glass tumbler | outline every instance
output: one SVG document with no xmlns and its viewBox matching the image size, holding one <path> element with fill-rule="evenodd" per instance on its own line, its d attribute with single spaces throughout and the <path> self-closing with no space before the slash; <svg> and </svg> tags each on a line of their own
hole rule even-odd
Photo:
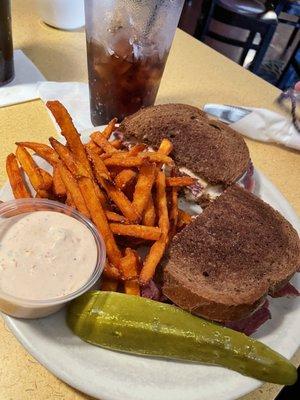
<svg viewBox="0 0 300 400">
<path fill-rule="evenodd" d="M 165 65 L 182 9 L 184 0 L 85 0 L 86 35 L 90 98 L 91 119 L 94 125 L 100 125 L 108 123 L 112 118 L 117 117 L 119 122 L 125 117 L 146 106 L 153 105 L 155 100 Z"/>
<path fill-rule="evenodd" d="M 0 86 L 4 85 L 12 80 L 14 76 L 13 51 L 12 35 L 11 24 L 11 13 L 10 0 L 1 0 L 0 3 Z"/>
</svg>

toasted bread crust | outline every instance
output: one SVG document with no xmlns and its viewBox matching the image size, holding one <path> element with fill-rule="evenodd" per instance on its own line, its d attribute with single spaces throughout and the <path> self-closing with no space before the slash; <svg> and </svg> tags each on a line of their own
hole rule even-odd
<svg viewBox="0 0 300 400">
<path fill-rule="evenodd" d="M 227 186 L 232 184 L 245 172 L 250 160 L 249 152 L 242 136 L 224 124 L 207 118 L 204 112 L 192 106 L 181 104 L 164 104 L 143 109 L 124 119 L 119 128 L 124 133 L 127 140 L 135 140 L 147 143 L 156 149 L 163 138 L 169 138 L 174 146 L 172 155 L 177 165 L 188 168 L 205 180 L 213 184 L 223 184 Z"/>
<path fill-rule="evenodd" d="M 256 310 L 263 301 L 267 294 L 275 291 L 285 284 L 299 268 L 300 262 L 300 244 L 298 234 L 289 223 L 276 211 L 257 197 L 234 184 L 229 188 L 197 218 L 174 238 L 169 254 L 169 258 L 163 272 L 163 293 L 177 305 L 197 315 L 214 320 L 224 322 L 245 318 Z"/>
</svg>

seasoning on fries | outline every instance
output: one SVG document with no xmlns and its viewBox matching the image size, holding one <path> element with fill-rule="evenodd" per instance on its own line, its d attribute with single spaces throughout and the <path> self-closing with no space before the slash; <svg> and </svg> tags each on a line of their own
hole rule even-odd
<svg viewBox="0 0 300 400">
<path fill-rule="evenodd" d="M 90 218 L 90 214 L 80 189 L 77 181 L 72 175 L 68 169 L 61 163 L 57 165 L 57 167 L 63 183 L 66 189 L 68 194 L 72 199 L 73 203 L 78 211 L 80 212 L 88 218 Z"/>
<path fill-rule="evenodd" d="M 89 176 L 88 173 L 80 163 L 76 161 L 75 157 L 71 151 L 65 146 L 50 136 L 49 141 L 59 156 L 59 157 L 63 162 L 74 177 L 83 176 L 81 175 Z"/>
<path fill-rule="evenodd" d="M 113 233 L 116 235 L 131 236 L 135 238 L 140 238 L 146 240 L 158 240 L 162 234 L 162 230 L 158 227 L 152 227 L 140 225 L 127 225 L 115 223 L 110 223 L 110 227 Z"/>
<path fill-rule="evenodd" d="M 134 171 L 130 169 L 124 169 L 116 175 L 115 180 L 115 186 L 119 189 L 124 190 L 129 183 L 137 176 L 137 173 Z"/>
<path fill-rule="evenodd" d="M 177 231 L 179 231 L 184 228 L 184 227 L 192 222 L 192 218 L 189 214 L 184 211 L 180 209 L 178 211 Z"/>
<path fill-rule="evenodd" d="M 45 144 L 38 143 L 34 142 L 18 142 L 15 144 L 32 150 L 38 155 L 42 158 L 46 160 L 49 164 L 54 165 L 59 161 L 59 159 L 58 155 L 53 148 Z"/>
<path fill-rule="evenodd" d="M 42 176 L 44 183 L 45 190 L 49 190 L 51 191 L 53 183 L 53 179 L 50 173 L 41 168 L 39 168 L 39 170 Z"/>
<path fill-rule="evenodd" d="M 173 149 L 173 145 L 167 138 L 163 139 L 159 147 L 158 152 L 162 154 L 164 154 L 168 156 L 172 151 Z"/>
<path fill-rule="evenodd" d="M 111 135 L 115 129 L 115 126 L 117 122 L 117 118 L 113 118 L 108 124 L 102 133 L 103 136 L 107 139 L 109 139 Z"/>
<path fill-rule="evenodd" d="M 25 147 L 18 145 L 17 148 L 16 152 L 16 156 L 22 168 L 27 175 L 33 187 L 36 191 L 40 190 L 45 189 L 45 185 L 44 180 L 39 168 L 36 163 L 33 159 L 30 154 L 26 149 Z"/>
<path fill-rule="evenodd" d="M 7 156 L 6 163 L 6 169 L 9 180 L 14 196 L 16 199 L 25 198 L 30 198 L 31 196 L 29 191 L 26 186 L 24 181 L 15 155 L 12 153 Z"/>
<path fill-rule="evenodd" d="M 178 187 L 172 187 L 170 195 L 170 211 L 169 215 L 170 223 L 170 238 L 171 238 L 176 234 L 177 230 L 178 216 L 179 212 L 178 205 Z"/>
<path fill-rule="evenodd" d="M 141 144 L 137 144 L 132 147 L 129 151 L 130 152 L 128 152 L 130 156 L 135 156 L 139 154 L 141 152 L 147 148 L 147 145 L 142 143 Z"/>
<path fill-rule="evenodd" d="M 153 244 L 145 260 L 140 276 L 140 281 L 141 285 L 145 285 L 153 278 L 156 268 L 162 257 L 165 251 L 168 242 L 168 238 L 170 223 L 169 223 L 167 203 L 166 190 L 166 181 L 165 174 L 161 171 L 159 171 L 157 176 L 156 183 L 156 201 L 159 221 L 158 224 L 161 229 L 162 234 L 158 241 Z"/>
<path fill-rule="evenodd" d="M 62 198 L 66 196 L 67 195 L 66 188 L 63 182 L 60 174 L 59 169 L 56 164 L 56 166 L 53 169 L 53 191 L 54 195 L 58 197 L 58 198 Z"/>
<path fill-rule="evenodd" d="M 103 179 L 102 178 L 101 183 L 106 192 L 108 196 L 115 204 L 122 213 L 126 219 L 133 223 L 137 223 L 138 222 L 140 218 L 134 206 L 129 200 L 124 193 L 108 180 Z"/>
<path fill-rule="evenodd" d="M 105 153 L 112 154 L 119 151 L 101 134 L 102 133 L 96 132 L 91 135 L 91 139 L 100 147 L 102 148 Z"/>
<path fill-rule="evenodd" d="M 121 149 L 121 148 L 123 145 L 122 141 L 118 139 L 113 140 L 112 142 L 110 142 L 112 146 L 116 149 Z"/>
<path fill-rule="evenodd" d="M 85 200 L 87 206 L 91 216 L 91 218 L 94 223 L 103 237 L 104 242 L 105 242 L 108 259 L 115 267 L 120 268 L 121 262 L 121 253 L 117 245 L 106 216 L 100 202 L 97 197 L 91 178 L 81 177 L 80 182 L 81 191 Z"/>
<path fill-rule="evenodd" d="M 196 181 L 195 179 L 187 176 L 183 176 L 185 177 L 170 177 L 166 178 L 166 186 L 177 187 L 183 187 L 193 185 Z"/>
<path fill-rule="evenodd" d="M 103 272 L 103 276 L 106 278 L 115 280 L 119 280 L 121 279 L 121 275 L 119 269 L 118 269 L 112 265 L 107 261 L 104 268 Z"/>
<path fill-rule="evenodd" d="M 75 127 L 69 114 L 63 105 L 58 101 L 47 101 L 46 105 L 52 113 L 55 119 L 61 130 L 62 135 L 66 138 L 68 145 L 75 157 L 89 172 L 90 170 L 90 166 L 85 150 L 83 143 L 81 141 L 80 136 Z"/>
<path fill-rule="evenodd" d="M 145 211 L 143 217 L 143 224 L 147 226 L 153 226 L 155 225 L 156 217 L 155 207 L 154 206 L 152 194 L 150 194 L 148 201 L 148 203 L 145 209 Z"/>
<path fill-rule="evenodd" d="M 142 216 L 145 209 L 148 204 L 151 193 L 152 187 L 155 179 L 156 171 L 156 164 L 145 161 L 141 166 L 139 172 L 138 178 L 133 195 L 133 206 L 139 215 Z"/>
<path fill-rule="evenodd" d="M 134 251 L 130 248 L 125 248 L 125 255 L 122 259 L 121 266 L 122 273 L 124 281 L 124 292 L 127 294 L 140 296 L 140 289 L 138 279 L 138 259 Z"/>
<path fill-rule="evenodd" d="M 66 146 L 53 138 L 49 139 L 51 146 L 34 142 L 17 142 L 16 155 L 10 154 L 6 161 L 6 169 L 15 198 L 32 197 L 23 175 L 27 176 L 35 191 L 32 196 L 52 199 L 62 202 L 76 209 L 92 221 L 102 236 L 106 246 L 107 258 L 100 286 L 102 290 L 122 291 L 128 294 L 141 296 L 141 286 L 147 285 L 155 276 L 156 270 L 173 236 L 191 222 L 191 216 L 178 208 L 178 199 L 182 188 L 194 184 L 195 180 L 188 176 L 174 176 L 174 167 L 170 177 L 167 173 L 174 164 L 171 156 L 173 145 L 169 139 L 163 139 L 157 151 L 153 151 L 143 143 L 136 143 L 130 148 L 118 138 L 112 136 L 115 129 L 117 120 L 113 119 L 102 132 L 93 132 L 87 144 L 83 144 L 68 112 L 58 101 L 49 101 L 47 106 L 53 114 L 67 142 Z M 31 150 L 50 164 L 51 170 L 40 168 L 27 149 Z M 135 249 L 142 245 L 147 247 L 147 254 L 142 261 Z"/>
</svg>

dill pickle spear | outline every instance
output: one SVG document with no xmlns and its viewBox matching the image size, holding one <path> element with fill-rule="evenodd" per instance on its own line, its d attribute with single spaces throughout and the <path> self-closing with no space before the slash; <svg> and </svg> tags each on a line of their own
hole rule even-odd
<svg viewBox="0 0 300 400">
<path fill-rule="evenodd" d="M 76 299 L 69 305 L 67 313 L 67 323 L 71 330 L 82 339 L 90 343 L 110 349 L 148 356 L 155 356 L 204 363 L 222 366 L 237 371 L 242 374 L 264 381 L 287 385 L 295 383 L 297 376 L 297 370 L 288 360 L 265 345 L 240 333 L 194 316 L 176 307 L 140 297 L 111 292 L 92 291 L 88 292 Z"/>
</svg>

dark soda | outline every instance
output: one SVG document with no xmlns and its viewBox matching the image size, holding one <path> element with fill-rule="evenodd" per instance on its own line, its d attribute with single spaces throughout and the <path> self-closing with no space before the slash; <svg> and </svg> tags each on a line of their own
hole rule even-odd
<svg viewBox="0 0 300 400">
<path fill-rule="evenodd" d="M 11 24 L 11 17 L 10 0 L 1 0 L 0 3 L 0 86 L 5 84 L 12 80 L 14 76 L 13 53 L 12 37 Z"/>
<path fill-rule="evenodd" d="M 114 43 L 113 50 L 109 49 L 101 44 L 92 39 L 87 40 L 88 69 L 89 73 L 91 117 L 92 122 L 95 126 L 108 123 L 112 118 L 117 117 L 119 122 L 125 117 L 137 111 L 142 107 L 153 105 L 155 100 L 168 55 L 168 51 L 160 54 L 149 46 L 149 51 L 137 54 L 138 49 L 125 38 Z"/>
</svg>

